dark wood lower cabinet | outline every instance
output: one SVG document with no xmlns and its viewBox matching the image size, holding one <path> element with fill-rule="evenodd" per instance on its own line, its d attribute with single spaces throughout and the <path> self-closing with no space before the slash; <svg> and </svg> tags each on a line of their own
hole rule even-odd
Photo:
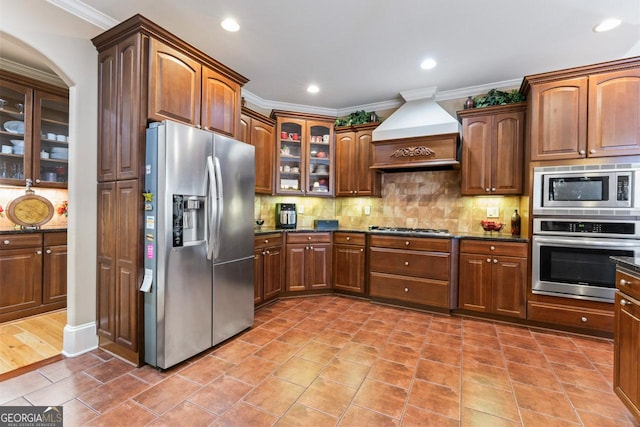
<svg viewBox="0 0 640 427">
<path fill-rule="evenodd" d="M 527 243 L 501 242 L 486 240 L 463 240 L 460 245 L 459 286 L 459 307 L 463 309 L 520 318 L 526 318 L 527 266 Z"/>
<path fill-rule="evenodd" d="M 141 362 L 140 351 L 140 343 L 143 331 L 143 296 L 138 287 L 141 280 L 142 268 L 139 229 L 142 219 L 139 213 L 143 212 L 140 186 L 138 180 L 98 183 L 98 210 L 101 214 L 98 224 L 98 267 L 97 300 L 97 328 L 101 346 L 137 364 Z"/>
<path fill-rule="evenodd" d="M 280 294 L 282 287 L 282 283 L 284 276 L 284 256 L 282 248 L 283 237 L 281 233 L 265 235 L 256 236 L 254 240 L 254 306 L 258 306 L 274 299 Z"/>
<path fill-rule="evenodd" d="M 14 320 L 66 307 L 66 231 L 48 233 L 0 234 L 0 322 Z"/>
<path fill-rule="evenodd" d="M 321 233 L 288 233 L 286 237 L 286 292 L 293 292 L 331 289 L 330 275 L 332 259 L 331 252 L 331 232 Z"/>
<path fill-rule="evenodd" d="M 333 259 L 333 288 L 337 291 L 344 291 L 361 295 L 365 293 L 365 258 L 366 260 L 365 245 L 366 235 L 362 233 L 354 233 L 334 232 Z"/>
</svg>

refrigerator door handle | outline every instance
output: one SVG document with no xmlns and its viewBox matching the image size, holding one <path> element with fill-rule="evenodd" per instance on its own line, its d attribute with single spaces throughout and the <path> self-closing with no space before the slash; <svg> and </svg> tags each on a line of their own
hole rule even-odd
<svg viewBox="0 0 640 427">
<path fill-rule="evenodd" d="M 216 228 L 216 236 L 220 236 L 222 220 L 224 214 L 223 189 L 223 184 L 222 179 L 220 162 L 218 156 L 214 157 L 215 161 L 215 175 L 217 199 L 217 203 Z M 215 253 L 214 258 L 218 258 L 220 251 L 220 242 L 218 241 L 215 245 Z"/>
<path fill-rule="evenodd" d="M 216 210 L 217 209 L 211 208 L 211 212 L 206 225 L 207 227 L 207 233 L 208 237 L 206 241 L 206 245 L 207 259 L 211 260 L 213 256 L 215 232 L 214 223 L 217 223 Z M 209 188 L 207 206 L 211 206 L 218 201 L 217 200 L 214 164 L 213 161 L 212 156 L 207 156 L 207 172 Z"/>
</svg>

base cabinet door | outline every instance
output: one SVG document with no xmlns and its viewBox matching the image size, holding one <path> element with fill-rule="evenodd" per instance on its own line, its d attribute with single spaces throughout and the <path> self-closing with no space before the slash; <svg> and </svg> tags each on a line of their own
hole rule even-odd
<svg viewBox="0 0 640 427">
<path fill-rule="evenodd" d="M 66 233 L 54 233 L 61 235 L 47 234 L 44 237 L 44 243 L 43 284 L 43 304 L 48 304 L 59 303 L 66 306 L 67 288 L 67 244 L 59 244 L 62 239 L 66 243 Z"/>
<path fill-rule="evenodd" d="M 265 250 L 263 264 L 263 298 L 265 302 L 275 298 L 279 295 L 282 289 L 282 285 L 284 266 L 282 248 L 280 247 L 270 247 Z"/>
<path fill-rule="evenodd" d="M 42 302 L 42 271 L 43 259 L 41 246 L 6 250 L 0 250 L 0 320 L 4 317 L 2 315 L 17 311 L 38 307 Z"/>
<path fill-rule="evenodd" d="M 615 298 L 614 371 L 614 391 L 633 414 L 640 422 L 640 369 L 638 361 L 640 360 L 640 301 L 618 291 Z"/>
<path fill-rule="evenodd" d="M 485 256 L 481 256 L 468 254 L 460 254 L 459 282 L 460 290 L 460 308 L 482 312 L 490 312 L 491 308 L 491 260 Z"/>
<path fill-rule="evenodd" d="M 526 318 L 526 286 L 527 260 L 522 258 L 500 256 L 502 257 L 495 258 L 499 261 L 492 264 L 492 304 L 494 313 L 513 317 L 522 318 Z"/>
<path fill-rule="evenodd" d="M 364 247 L 348 245 L 339 245 L 335 244 L 333 250 L 333 285 L 334 289 L 362 294 L 365 292 L 365 258 Z"/>
<path fill-rule="evenodd" d="M 254 252 L 254 306 L 258 306 L 262 303 L 264 299 L 263 294 L 263 279 L 264 277 L 262 249 L 255 249 Z"/>
<path fill-rule="evenodd" d="M 307 261 L 307 254 L 308 250 L 306 245 L 287 245 L 286 254 L 286 289 L 288 292 L 303 291 L 307 289 L 306 282 L 305 266 Z"/>
<path fill-rule="evenodd" d="M 306 256 L 307 260 L 306 267 L 305 265 L 307 276 L 307 289 L 330 289 L 331 287 L 330 275 L 332 258 L 331 255 L 331 245 L 327 244 L 315 244 L 309 246 L 308 252 Z"/>
</svg>

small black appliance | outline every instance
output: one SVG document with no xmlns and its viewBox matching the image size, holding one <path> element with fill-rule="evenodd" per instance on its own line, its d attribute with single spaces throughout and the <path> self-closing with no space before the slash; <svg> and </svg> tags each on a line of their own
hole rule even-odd
<svg viewBox="0 0 640 427">
<path fill-rule="evenodd" d="M 297 222 L 296 205 L 293 203 L 276 203 L 276 209 L 275 213 L 276 217 L 276 229 L 295 229 Z"/>
</svg>

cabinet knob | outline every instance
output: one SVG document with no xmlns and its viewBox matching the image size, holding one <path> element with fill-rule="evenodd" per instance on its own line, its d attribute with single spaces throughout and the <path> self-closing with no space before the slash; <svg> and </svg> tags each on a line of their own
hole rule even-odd
<svg viewBox="0 0 640 427">
<path fill-rule="evenodd" d="M 46 252 L 47 254 L 51 254 L 52 253 L 51 249 L 47 249 Z"/>
<path fill-rule="evenodd" d="M 620 285 L 624 286 L 628 286 L 632 284 L 632 282 L 630 281 L 624 280 L 626 279 L 621 279 L 619 282 Z"/>
<path fill-rule="evenodd" d="M 596 150 L 595 149 L 591 149 L 590 152 L 590 154 L 595 154 L 596 152 Z"/>
<path fill-rule="evenodd" d="M 260 253 L 264 256 L 265 254 L 266 256 L 266 252 L 262 251 L 264 252 Z"/>
<path fill-rule="evenodd" d="M 494 188 L 493 186 L 491 189 L 492 192 L 495 192 L 496 190 L 495 186 Z"/>
<path fill-rule="evenodd" d="M 267 250 L 266 249 L 265 254 L 270 254 L 270 252 L 271 251 Z"/>
<path fill-rule="evenodd" d="M 408 260 L 407 262 L 406 260 L 404 263 L 405 266 L 408 266 L 409 264 Z"/>
<path fill-rule="evenodd" d="M 486 192 L 490 192 L 490 188 L 486 188 L 485 190 Z"/>
<path fill-rule="evenodd" d="M 490 246 L 490 250 L 493 251 L 495 250 L 495 246 Z"/>
<path fill-rule="evenodd" d="M 8 245 L 10 244 L 10 240 L 4 240 L 3 243 L 4 245 Z"/>
<path fill-rule="evenodd" d="M 488 257 L 486 260 L 487 263 L 490 263 L 491 261 L 490 257 L 489 259 Z"/>
<path fill-rule="evenodd" d="M 41 183 L 41 180 L 37 178 L 35 181 L 37 184 Z"/>
<path fill-rule="evenodd" d="M 42 253 L 42 251 L 41 250 L 37 250 L 36 253 L 37 255 L 41 255 Z"/>
<path fill-rule="evenodd" d="M 201 129 L 201 125 L 199 124 L 195 126 L 199 129 Z"/>
<path fill-rule="evenodd" d="M 588 318 L 584 316 L 582 316 L 580 320 L 582 321 L 580 322 L 586 323 L 588 320 Z"/>
<path fill-rule="evenodd" d="M 310 250 L 313 250 L 314 249 L 313 246 L 310 246 Z"/>
<path fill-rule="evenodd" d="M 622 299 L 621 298 L 620 303 L 622 306 L 632 305 L 632 303 L 624 299 Z"/>
<path fill-rule="evenodd" d="M 313 238 L 310 236 L 308 236 L 307 239 L 310 240 Z"/>
<path fill-rule="evenodd" d="M 497 259 L 493 259 L 493 263 L 496 264 L 498 263 L 498 260 Z"/>
<path fill-rule="evenodd" d="M 350 241 L 350 236 L 347 236 L 346 239 L 348 241 Z"/>
<path fill-rule="evenodd" d="M 361 247 L 360 252 L 364 252 L 364 249 L 362 248 Z"/>
<path fill-rule="evenodd" d="M 265 244 L 268 244 L 269 242 L 268 238 L 267 240 L 266 238 L 264 241 Z"/>
<path fill-rule="evenodd" d="M 410 244 L 410 242 L 409 241 L 405 241 L 405 246 L 409 246 Z"/>
<path fill-rule="evenodd" d="M 582 155 L 586 154 L 585 150 L 581 150 L 580 149 L 579 154 Z"/>
<path fill-rule="evenodd" d="M 405 294 L 406 293 L 410 290 L 409 289 L 405 287 L 404 290 Z"/>
</svg>

